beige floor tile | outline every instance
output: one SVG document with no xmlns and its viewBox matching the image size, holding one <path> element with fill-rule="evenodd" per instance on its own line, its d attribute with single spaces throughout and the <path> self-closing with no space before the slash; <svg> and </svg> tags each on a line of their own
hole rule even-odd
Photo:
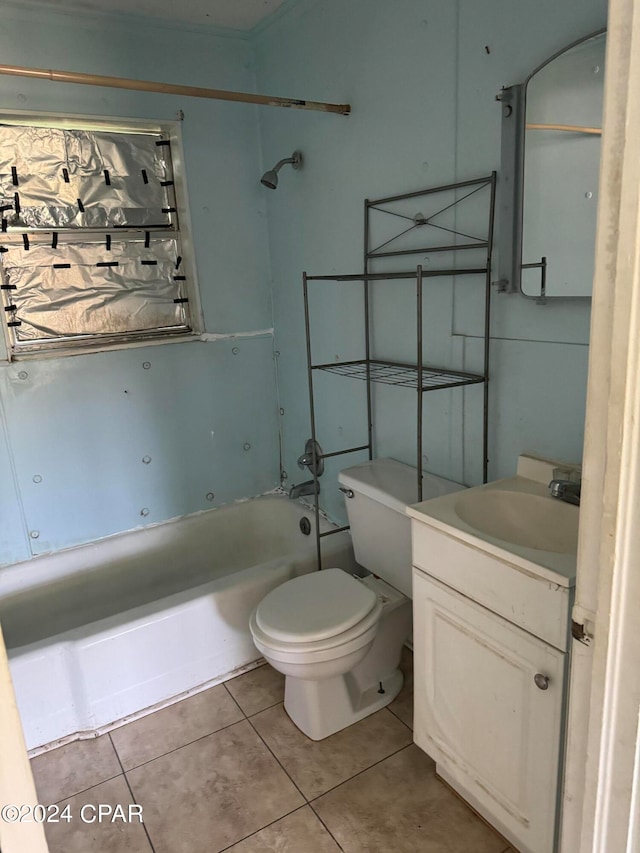
<svg viewBox="0 0 640 853">
<path fill-rule="evenodd" d="M 135 816 L 132 822 L 112 821 L 109 817 L 98 823 L 97 816 L 97 809 L 86 809 L 83 813 L 88 820 L 95 817 L 95 822 L 84 822 L 81 816 L 82 807 L 89 804 L 96 806 L 101 804 L 122 805 L 125 813 L 128 817 L 128 807 L 133 801 L 124 776 L 120 776 L 90 789 L 65 801 L 61 806 L 69 805 L 71 822 L 47 823 L 45 829 L 50 853 L 113 853 L 153 853 L 143 826 Z"/>
<path fill-rule="evenodd" d="M 306 797 L 312 799 L 350 778 L 354 775 L 400 749 L 412 741 L 411 731 L 386 709 L 382 710 L 339 732 L 321 741 L 311 741 L 293 724 L 281 704 L 252 717 L 251 722 Z"/>
<path fill-rule="evenodd" d="M 415 746 L 411 745 L 315 801 L 313 807 L 346 853 L 493 853 L 502 853 L 506 844 L 435 776 L 434 765 L 430 758 Z"/>
<path fill-rule="evenodd" d="M 404 676 L 404 682 L 403 687 L 400 693 L 393 702 L 389 705 L 389 709 L 408 726 L 413 730 L 413 653 L 405 647 L 403 650 L 400 667 Z"/>
<path fill-rule="evenodd" d="M 76 741 L 41 755 L 31 760 L 31 765 L 40 802 L 44 804 L 51 804 L 67 798 L 120 774 L 122 771 L 108 734 L 100 737 Z"/>
<path fill-rule="evenodd" d="M 145 823 L 157 853 L 216 853 L 303 805 L 304 800 L 247 721 L 242 721 L 127 772 L 127 776 L 136 799 L 144 808 Z"/>
<path fill-rule="evenodd" d="M 223 685 L 218 685 L 112 731 L 111 736 L 125 771 L 243 719 L 243 715 Z"/>
<path fill-rule="evenodd" d="M 235 678 L 224 683 L 226 687 L 247 716 L 255 714 L 282 701 L 284 696 L 284 676 L 267 664 Z"/>
<path fill-rule="evenodd" d="M 228 849 L 227 853 L 340 853 L 340 849 L 309 806 L 305 806 Z"/>
</svg>

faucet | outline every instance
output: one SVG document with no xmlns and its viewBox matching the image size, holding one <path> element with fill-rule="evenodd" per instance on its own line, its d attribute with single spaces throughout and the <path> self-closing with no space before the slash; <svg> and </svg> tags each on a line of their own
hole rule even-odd
<svg viewBox="0 0 640 853">
<path fill-rule="evenodd" d="M 551 492 L 551 496 L 570 504 L 580 506 L 581 483 L 563 479 L 554 479 L 549 484 L 549 488 Z"/>
<path fill-rule="evenodd" d="M 292 485 L 288 493 L 289 498 L 293 500 L 301 497 L 318 494 L 320 493 L 320 484 L 314 480 L 310 480 L 296 485 Z"/>
</svg>

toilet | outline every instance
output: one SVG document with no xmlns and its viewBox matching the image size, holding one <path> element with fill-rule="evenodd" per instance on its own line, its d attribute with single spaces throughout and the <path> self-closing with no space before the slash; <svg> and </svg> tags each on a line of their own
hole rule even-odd
<svg viewBox="0 0 640 853">
<path fill-rule="evenodd" d="M 404 681 L 399 666 L 402 648 L 412 631 L 410 522 L 405 513 L 406 505 L 416 502 L 416 469 L 392 459 L 378 459 L 344 469 L 339 475 L 340 488 L 344 492 L 356 561 L 370 573 L 363 577 L 351 575 L 339 568 L 331 568 L 290 579 L 266 595 L 251 615 L 250 628 L 255 647 L 274 668 L 285 675 L 285 709 L 294 724 L 312 740 L 321 740 L 388 705 L 398 694 Z M 465 488 L 451 481 L 425 473 L 423 481 L 423 500 Z"/>
</svg>

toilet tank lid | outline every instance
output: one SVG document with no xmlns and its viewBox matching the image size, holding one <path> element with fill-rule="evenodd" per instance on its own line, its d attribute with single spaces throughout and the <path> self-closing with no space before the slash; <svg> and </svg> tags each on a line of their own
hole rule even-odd
<svg viewBox="0 0 640 853">
<path fill-rule="evenodd" d="M 259 628 L 275 640 L 292 643 L 313 642 L 337 636 L 354 626 L 370 614 L 379 599 L 373 590 L 341 569 L 331 568 L 321 571 L 317 571 L 289 580 L 268 593 L 258 606 L 256 612 L 256 622 Z"/>
<path fill-rule="evenodd" d="M 415 468 L 390 458 L 381 458 L 353 466 L 341 471 L 338 476 L 340 484 L 381 503 L 405 515 L 406 506 L 417 503 L 417 473 Z M 427 473 L 423 473 L 423 501 L 467 488 L 456 482 Z"/>
</svg>

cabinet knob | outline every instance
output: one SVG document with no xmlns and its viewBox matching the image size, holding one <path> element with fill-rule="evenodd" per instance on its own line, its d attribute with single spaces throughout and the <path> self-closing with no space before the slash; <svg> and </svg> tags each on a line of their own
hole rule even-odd
<svg viewBox="0 0 640 853">
<path fill-rule="evenodd" d="M 536 673 L 534 677 L 534 681 L 537 687 L 541 690 L 547 690 L 549 686 L 549 677 L 544 675 L 540 673 Z"/>
</svg>

